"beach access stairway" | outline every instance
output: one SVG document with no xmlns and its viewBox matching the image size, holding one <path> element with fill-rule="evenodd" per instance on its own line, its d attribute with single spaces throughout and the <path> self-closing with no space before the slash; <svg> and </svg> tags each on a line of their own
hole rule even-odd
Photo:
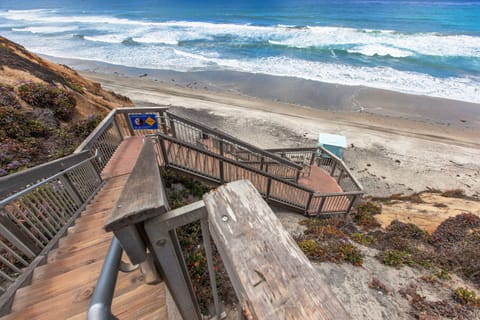
<svg viewBox="0 0 480 320">
<path fill-rule="evenodd" d="M 340 185 L 349 172 L 339 159 L 335 159 L 326 151 L 309 148 L 264 151 L 220 132 L 171 114 L 163 107 L 149 108 L 125 108 L 112 111 L 72 155 L 20 173 L 0 178 L 1 214 L 0 307 L 6 319 L 32 318 L 45 319 L 80 319 L 88 314 L 91 319 L 103 318 L 113 313 L 120 318 L 167 319 L 167 308 L 171 317 L 176 312 L 186 319 L 200 319 L 201 315 L 187 275 L 174 230 L 188 222 L 201 221 L 204 238 L 217 237 L 215 243 L 220 252 L 223 246 L 222 260 L 227 268 L 243 310 L 259 315 L 276 306 L 262 304 L 263 298 L 250 292 L 251 269 L 260 270 L 265 261 L 257 261 L 258 265 L 249 265 L 247 272 L 245 262 L 233 260 L 228 251 L 234 250 L 234 242 L 225 247 L 226 239 L 217 238 L 222 229 L 209 229 L 217 220 L 224 221 L 223 210 L 216 209 L 219 200 L 205 200 L 174 211 L 168 209 L 159 170 L 176 170 L 218 185 L 232 181 L 227 189 L 218 189 L 241 198 L 246 194 L 256 201 L 247 205 L 222 204 L 249 219 L 256 217 L 256 227 L 271 231 L 264 236 L 274 239 L 269 259 L 271 268 L 285 268 L 285 262 L 274 258 L 274 252 L 295 252 L 300 258 L 292 260 L 295 271 L 305 267 L 304 277 L 319 278 L 311 273 L 308 261 L 281 227 L 264 201 L 284 205 L 307 215 L 347 212 L 361 195 L 361 185 L 356 192 L 342 192 Z M 307 292 L 303 289 L 290 287 L 288 279 L 278 279 L 269 274 L 268 279 L 277 286 L 285 287 L 283 301 L 292 295 L 287 294 L 299 289 L 298 295 L 315 293 L 308 303 L 295 311 L 310 314 L 342 315 L 349 318 L 323 281 L 308 279 L 316 287 Z M 130 123 L 130 115 L 152 114 L 160 124 L 153 130 L 135 130 Z M 334 173 L 334 179 L 327 175 L 335 192 L 316 192 L 314 179 L 325 176 L 325 169 Z M 254 241 L 267 242 L 259 238 L 249 240 L 253 248 L 236 248 L 245 254 L 256 255 Z M 120 262 L 124 248 L 123 260 L 139 265 L 139 270 Z M 216 295 L 215 315 L 220 317 L 221 311 Z M 259 208 L 264 208 L 266 216 L 257 218 Z M 214 273 L 211 256 L 209 256 L 209 273 Z M 174 297 L 168 309 L 165 296 Z M 167 243 L 156 251 L 155 243 Z M 252 227 L 245 220 L 240 228 Z M 118 268 L 131 272 L 118 274 Z M 267 290 L 261 294 L 274 294 Z M 320 199 L 315 206 L 316 196 Z"/>
</svg>

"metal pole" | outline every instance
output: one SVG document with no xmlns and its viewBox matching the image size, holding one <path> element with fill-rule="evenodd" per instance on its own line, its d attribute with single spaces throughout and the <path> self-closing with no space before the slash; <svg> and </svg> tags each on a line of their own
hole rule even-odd
<svg viewBox="0 0 480 320">
<path fill-rule="evenodd" d="M 111 244 L 106 257 L 91 300 L 87 314 L 87 320 L 96 320 L 117 319 L 111 312 L 111 306 L 115 287 L 122 254 L 122 249 L 118 240 L 113 236 Z"/>
</svg>

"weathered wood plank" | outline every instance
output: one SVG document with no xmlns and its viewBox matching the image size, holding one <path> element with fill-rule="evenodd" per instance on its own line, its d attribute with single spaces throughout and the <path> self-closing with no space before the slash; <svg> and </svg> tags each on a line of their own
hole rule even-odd
<svg viewBox="0 0 480 320">
<path fill-rule="evenodd" d="M 204 201 L 209 214 L 210 231 L 223 260 L 237 294 L 241 302 L 256 319 L 351 319 L 320 275 L 298 247 L 293 239 L 283 227 L 271 209 L 249 181 L 243 180 L 227 184 L 204 196 Z"/>
<path fill-rule="evenodd" d="M 109 231 L 119 230 L 127 226 L 135 224 L 159 214 L 167 211 L 167 203 L 153 145 L 152 141 L 148 138 L 146 138 L 141 152 L 131 174 L 112 214 L 108 220 L 105 229 Z"/>
</svg>

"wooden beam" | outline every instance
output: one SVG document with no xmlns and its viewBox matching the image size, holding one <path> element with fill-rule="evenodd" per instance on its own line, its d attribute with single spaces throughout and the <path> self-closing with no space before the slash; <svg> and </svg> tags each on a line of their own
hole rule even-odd
<svg viewBox="0 0 480 320">
<path fill-rule="evenodd" d="M 116 231 L 128 226 L 134 225 L 152 217 L 156 216 L 167 211 L 168 205 L 159 169 L 153 144 L 150 138 L 145 138 L 143 147 L 132 172 L 112 213 L 105 226 L 106 231 Z"/>
<path fill-rule="evenodd" d="M 350 319 L 350 317 L 315 268 L 301 251 L 291 236 L 283 227 L 273 212 L 248 180 L 241 180 L 222 186 L 204 196 L 204 200 L 208 213 L 211 233 L 241 303 L 255 319 Z"/>
</svg>

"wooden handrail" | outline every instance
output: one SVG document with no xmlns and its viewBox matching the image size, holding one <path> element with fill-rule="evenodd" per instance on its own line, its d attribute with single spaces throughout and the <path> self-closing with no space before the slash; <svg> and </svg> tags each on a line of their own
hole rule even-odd
<svg viewBox="0 0 480 320">
<path fill-rule="evenodd" d="M 168 206 L 166 196 L 164 192 L 156 155 L 153 144 L 150 138 L 145 138 L 141 152 L 123 190 L 115 208 L 108 220 L 105 226 L 106 231 L 112 231 L 119 230 L 127 226 L 138 223 L 151 217 L 167 211 Z"/>
<path fill-rule="evenodd" d="M 167 135 L 161 134 L 157 134 L 161 139 L 173 142 L 182 146 L 193 149 L 197 152 L 205 154 L 212 157 L 223 161 L 224 162 L 232 164 L 244 169 L 251 171 L 255 173 L 266 177 L 270 179 L 284 183 L 290 186 L 293 186 L 303 191 L 310 192 L 315 192 L 307 187 L 304 187 L 293 182 L 279 178 L 267 172 L 256 169 L 242 163 L 220 155 L 207 150 L 202 149 L 184 142 L 180 140 Z"/>
<path fill-rule="evenodd" d="M 303 167 L 293 162 L 279 156 L 273 153 L 266 151 L 255 146 L 238 139 L 228 134 L 215 129 L 208 128 L 200 123 L 177 116 L 167 111 L 168 116 L 172 118 L 198 128 L 203 131 L 219 137 L 232 142 L 248 149 L 263 156 L 268 157 L 288 166 L 301 170 Z"/>
<path fill-rule="evenodd" d="M 308 319 L 351 319 L 342 305 L 297 245 L 291 236 L 284 228 L 274 213 L 249 181 L 244 180 L 230 183 L 220 187 L 204 196 L 204 202 L 208 212 L 209 229 L 243 308 L 244 314 L 248 314 L 254 319 Z"/>
</svg>

